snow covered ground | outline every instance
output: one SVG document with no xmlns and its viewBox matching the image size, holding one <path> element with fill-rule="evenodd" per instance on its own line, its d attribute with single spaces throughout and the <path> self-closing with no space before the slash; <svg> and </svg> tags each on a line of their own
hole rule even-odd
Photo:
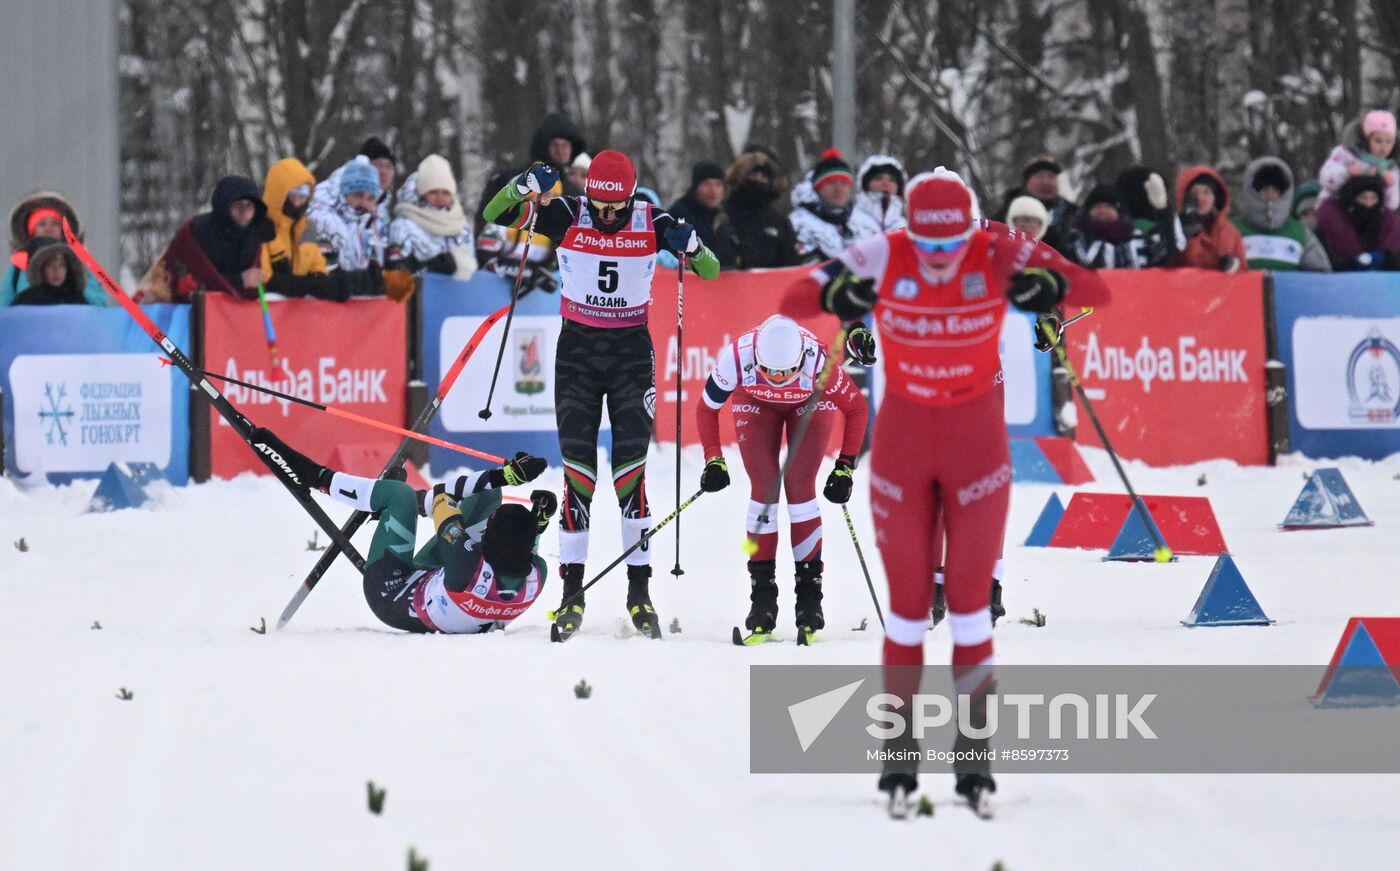
<svg viewBox="0 0 1400 871">
<path fill-rule="evenodd" d="M 746 487 L 737 461 L 735 488 L 701 500 L 684 515 L 683 579 L 671 578 L 672 537 L 660 535 L 654 597 L 665 624 L 678 617 L 684 630 L 660 643 L 616 637 L 626 585 L 620 572 L 590 591 L 586 630 L 567 645 L 549 645 L 545 607 L 536 607 L 505 634 L 469 638 L 410 636 L 382 629 L 364 605 L 358 579 L 344 561 L 320 584 L 286 632 L 257 635 L 248 628 L 276 616 L 310 565 L 312 524 L 273 481 L 248 477 L 164 492 L 155 509 L 84 515 L 94 484 L 27 490 L 0 479 L 0 656 L 5 704 L 0 711 L 0 869 L 402 869 L 410 845 L 436 869 L 531 867 L 991 868 L 1265 868 L 1366 867 L 1400 850 L 1400 776 L 1006 775 L 993 823 L 951 807 L 951 778 L 925 776 L 923 787 L 940 804 L 935 818 L 896 823 L 885 817 L 870 776 L 757 776 L 748 774 L 748 664 L 787 662 L 869 663 L 877 660 L 881 636 L 838 511 L 827 510 L 827 629 L 822 645 L 734 648 L 727 636 L 748 610 L 740 531 Z M 1374 463 L 1339 462 L 1375 528 L 1286 534 L 1275 529 L 1303 483 L 1299 467 L 1239 468 L 1227 462 L 1164 470 L 1129 467 L 1141 492 L 1209 496 L 1246 579 L 1277 626 L 1195 630 L 1180 627 L 1213 563 L 1197 556 L 1167 566 L 1102 563 L 1099 553 L 1010 548 L 998 657 L 1004 663 L 1326 663 L 1349 615 L 1400 615 L 1395 531 L 1400 525 L 1400 462 Z M 1022 541 L 1051 487 L 1016 486 L 1009 542 Z M 600 497 L 592 564 L 600 566 L 618 552 L 617 519 Z M 670 502 L 669 451 L 654 455 L 652 496 L 662 513 Z M 852 509 L 884 594 L 863 488 Z M 1119 491 L 1105 454 L 1087 453 L 1102 490 Z M 950 644 L 946 626 L 930 633 L 930 662 L 947 662 Z M 388 788 L 382 817 L 367 813 L 365 783 Z M 1047 614 L 1044 629 L 1015 623 L 1035 606 Z M 572 688 L 583 677 L 595 688 L 591 699 L 576 700 Z M 686 455 L 688 489 L 698 477 L 699 455 Z"/>
</svg>

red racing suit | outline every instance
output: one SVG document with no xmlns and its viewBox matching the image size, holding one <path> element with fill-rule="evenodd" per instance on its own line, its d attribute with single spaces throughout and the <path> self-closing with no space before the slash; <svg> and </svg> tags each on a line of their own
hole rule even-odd
<svg viewBox="0 0 1400 871">
<path fill-rule="evenodd" d="M 764 506 L 775 506 L 785 490 L 794 562 L 822 560 L 822 525 L 815 480 L 838 410 L 845 419 L 840 453 L 854 465 L 867 426 L 868 402 L 836 362 L 821 399 L 813 407 L 813 419 L 804 432 L 782 482 L 778 481 L 780 454 L 785 432 L 790 448 L 806 406 L 826 364 L 828 350 L 811 332 L 802 329 L 803 355 L 797 377 L 783 386 L 770 383 L 755 364 L 754 351 L 758 330 L 754 328 L 721 350 L 697 409 L 697 427 L 707 460 L 722 456 L 718 413 L 731 399 L 740 453 L 752 488 L 745 530 L 756 546 L 751 561 L 774 560 L 777 548 L 778 528 L 775 509 L 761 517 Z"/>
<path fill-rule="evenodd" d="M 1071 302 L 1094 306 L 1107 300 L 1108 289 L 1097 276 L 1068 262 L 1052 248 L 999 223 L 982 221 L 967 242 L 967 250 L 956 271 L 942 282 L 925 270 L 904 230 L 855 242 L 834 264 L 813 271 L 812 279 L 824 283 L 843 269 L 876 282 L 878 298 L 873 311 L 888 383 L 876 417 L 870 466 L 871 500 L 877 542 L 890 586 L 890 610 L 884 648 L 887 688 L 906 699 L 916 687 L 894 678 L 895 666 L 922 666 L 922 643 L 928 627 L 934 572 L 939 562 L 938 528 L 946 529 L 945 588 L 960 693 L 990 685 L 993 656 L 989 579 L 999 555 L 1009 503 L 1011 471 L 1001 389 L 994 389 L 1000 366 L 998 344 L 1011 276 L 1029 267 L 1049 268 L 1069 280 Z M 911 678 L 917 669 L 902 669 Z"/>
</svg>

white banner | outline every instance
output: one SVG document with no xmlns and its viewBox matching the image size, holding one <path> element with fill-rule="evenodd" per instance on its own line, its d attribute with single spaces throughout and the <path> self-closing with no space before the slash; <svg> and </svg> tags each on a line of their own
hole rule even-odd
<svg viewBox="0 0 1400 871">
<path fill-rule="evenodd" d="M 1293 405 L 1299 424 L 1309 429 L 1393 429 L 1400 425 L 1400 319 L 1378 319 L 1351 317 L 1301 317 L 1293 324 Z"/>
<path fill-rule="evenodd" d="M 514 317 L 497 384 L 490 419 L 482 420 L 478 414 L 485 406 L 496 358 L 506 321 L 502 318 L 486 335 L 443 402 L 440 413 L 443 426 L 450 432 L 494 432 L 555 430 L 556 424 L 554 402 L 554 356 L 562 322 L 558 314 Z M 482 316 L 453 316 L 442 321 L 440 337 L 441 372 L 448 371 L 473 332 L 486 318 Z"/>
<path fill-rule="evenodd" d="M 171 452 L 171 371 L 152 353 L 135 354 L 21 355 L 12 362 L 9 375 L 13 393 L 15 432 L 15 458 L 17 467 L 28 472 L 101 472 L 112 462 L 151 462 L 163 468 L 169 464 Z"/>
<path fill-rule="evenodd" d="M 1011 426 L 1029 425 L 1035 422 L 1037 409 L 1038 389 L 1035 357 L 1039 352 L 1034 349 L 1033 322 L 1017 314 L 1013 310 L 1004 318 L 1000 338 L 1000 352 L 1005 382 L 1004 406 L 1006 423 Z"/>
</svg>

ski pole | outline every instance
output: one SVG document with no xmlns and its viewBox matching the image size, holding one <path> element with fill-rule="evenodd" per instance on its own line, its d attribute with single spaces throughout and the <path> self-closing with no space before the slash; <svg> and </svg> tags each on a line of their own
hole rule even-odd
<svg viewBox="0 0 1400 871">
<path fill-rule="evenodd" d="M 861 566 L 864 577 L 871 595 L 873 603 L 883 631 L 885 623 L 878 599 L 858 537 L 847 505 L 843 503 L 842 507 L 843 515 Z"/>
<path fill-rule="evenodd" d="M 83 263 L 103 285 L 109 294 L 153 341 L 161 347 L 192 384 L 198 386 L 221 416 L 230 424 L 274 475 L 297 500 L 317 524 L 351 559 L 363 571 L 365 560 L 306 491 L 300 491 L 285 477 L 286 471 L 270 456 L 254 446 L 251 439 L 252 425 L 207 378 L 203 377 L 185 354 L 136 304 L 120 287 L 76 236 L 65 218 L 62 223 L 67 242 Z"/>
<path fill-rule="evenodd" d="M 509 335 L 514 311 L 518 300 L 533 236 L 534 229 L 540 206 L 534 203 L 531 208 L 531 214 L 526 231 L 526 237 L 506 317 L 506 321 L 485 407 L 477 413 L 481 419 L 486 420 L 493 416 L 490 408 Z"/>
<path fill-rule="evenodd" d="M 1171 549 L 1166 543 L 1142 501 L 1137 495 L 1126 474 L 1088 397 L 1084 387 L 1071 363 L 1063 346 L 1048 324 L 1042 324 L 1041 329 L 1047 340 L 1051 342 L 1058 361 L 1065 370 L 1070 382 L 1111 460 L 1118 475 L 1129 495 L 1134 508 L 1155 542 L 1154 558 L 1157 563 L 1170 562 L 1174 557 Z M 1093 310 L 1089 309 L 1075 318 L 1075 321 Z"/>
<path fill-rule="evenodd" d="M 803 406 L 800 419 L 793 435 L 788 441 L 788 450 L 780 469 L 774 487 L 772 500 L 764 504 L 758 516 L 757 523 L 762 524 L 767 522 L 769 514 L 775 506 L 781 485 L 814 416 L 817 405 L 829 379 L 836 366 L 837 348 L 844 349 L 848 328 L 844 323 L 829 348 L 827 358 L 814 386 L 811 395 Z M 757 540 L 746 536 L 743 547 L 745 554 L 751 557 L 757 552 Z"/>
<path fill-rule="evenodd" d="M 643 546 L 663 528 L 697 500 L 705 491 L 697 490 L 694 494 L 679 505 L 675 510 L 660 521 L 599 572 L 589 581 L 577 591 L 564 599 L 554 613 L 563 612 L 568 606 L 582 597 L 585 592 L 621 563 L 631 554 Z"/>
<path fill-rule="evenodd" d="M 332 406 L 326 405 L 232 377 L 221 375 L 200 369 L 195 369 L 200 375 L 233 384 L 283 400 L 386 431 L 396 433 L 407 438 L 442 447 L 481 459 L 505 464 L 505 458 L 483 452 L 367 417 Z M 161 357 L 162 365 L 169 365 L 171 360 Z"/>
<path fill-rule="evenodd" d="M 259 302 L 261 309 L 266 339 L 272 367 L 276 368 L 279 364 L 279 357 L 276 345 L 276 337 L 265 292 L 263 283 L 259 282 L 257 289 Z"/>
<path fill-rule="evenodd" d="M 428 427 L 469 360 L 491 329 L 507 313 L 507 307 L 503 306 L 489 316 L 479 325 L 459 353 L 453 364 L 441 378 L 435 395 L 420 413 L 410 429 L 421 432 Z M 284 609 L 277 623 L 277 629 L 282 630 L 340 554 L 341 548 L 333 541 L 322 554 Z M 379 475 L 381 479 L 398 470 L 406 460 L 412 441 L 404 438 Z M 371 515 L 367 512 L 355 510 L 339 530 L 348 541 Z"/>
<path fill-rule="evenodd" d="M 687 257 L 682 253 L 679 258 L 677 296 L 677 335 L 678 357 L 676 393 L 676 437 L 675 488 L 676 503 L 680 504 L 681 494 L 682 402 L 685 370 L 685 348 L 683 340 L 683 319 L 684 277 L 687 266 Z M 681 524 L 677 518 L 675 532 L 675 563 L 671 574 L 678 577 L 684 574 L 679 559 L 681 540 Z"/>
</svg>

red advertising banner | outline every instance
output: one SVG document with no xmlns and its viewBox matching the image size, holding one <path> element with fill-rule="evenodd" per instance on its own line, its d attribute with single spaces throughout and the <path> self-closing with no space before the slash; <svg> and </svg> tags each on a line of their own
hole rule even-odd
<svg viewBox="0 0 1400 871">
<path fill-rule="evenodd" d="M 1245 465 L 1269 462 L 1265 396 L 1266 343 L 1262 271 L 1230 275 L 1196 269 L 1100 272 L 1112 289 L 1112 301 L 1066 331 L 1068 353 L 1114 448 L 1121 456 L 1163 467 L 1225 457 Z M 1080 444 L 1101 446 L 1092 426 L 1082 414 L 1075 438 Z"/>
<path fill-rule="evenodd" d="M 397 425 L 406 425 L 406 306 L 388 299 L 353 299 L 345 303 L 298 299 L 269 303 L 277 340 L 280 364 L 273 370 L 258 304 L 211 294 L 204 299 L 203 366 L 208 370 Z M 274 429 L 286 442 L 319 462 L 327 463 L 338 448 L 343 457 L 388 457 L 400 442 L 400 437 L 236 385 L 221 385 L 224 395 L 253 422 Z M 267 471 L 231 427 L 210 409 L 211 475 L 228 478 L 247 471 L 265 475 Z M 354 474 L 377 475 L 383 468 L 346 468 Z"/>
<path fill-rule="evenodd" d="M 658 269 L 654 282 L 649 324 L 656 350 L 656 433 L 661 442 L 674 442 L 677 380 L 682 382 L 683 444 L 698 445 L 695 408 L 717 355 L 725 345 L 779 311 L 795 319 L 825 343 L 830 343 L 841 325 L 835 317 L 820 311 L 815 291 L 807 299 L 797 282 L 811 270 L 810 266 L 792 268 L 741 272 L 724 271 L 714 281 L 705 281 L 692 273 L 687 275 L 685 285 L 684 329 L 685 353 L 681 362 L 676 336 L 677 269 Z M 730 411 L 721 411 L 721 439 L 728 446 L 737 440 Z M 838 425 L 832 432 L 832 449 L 838 446 L 842 429 Z"/>
</svg>

